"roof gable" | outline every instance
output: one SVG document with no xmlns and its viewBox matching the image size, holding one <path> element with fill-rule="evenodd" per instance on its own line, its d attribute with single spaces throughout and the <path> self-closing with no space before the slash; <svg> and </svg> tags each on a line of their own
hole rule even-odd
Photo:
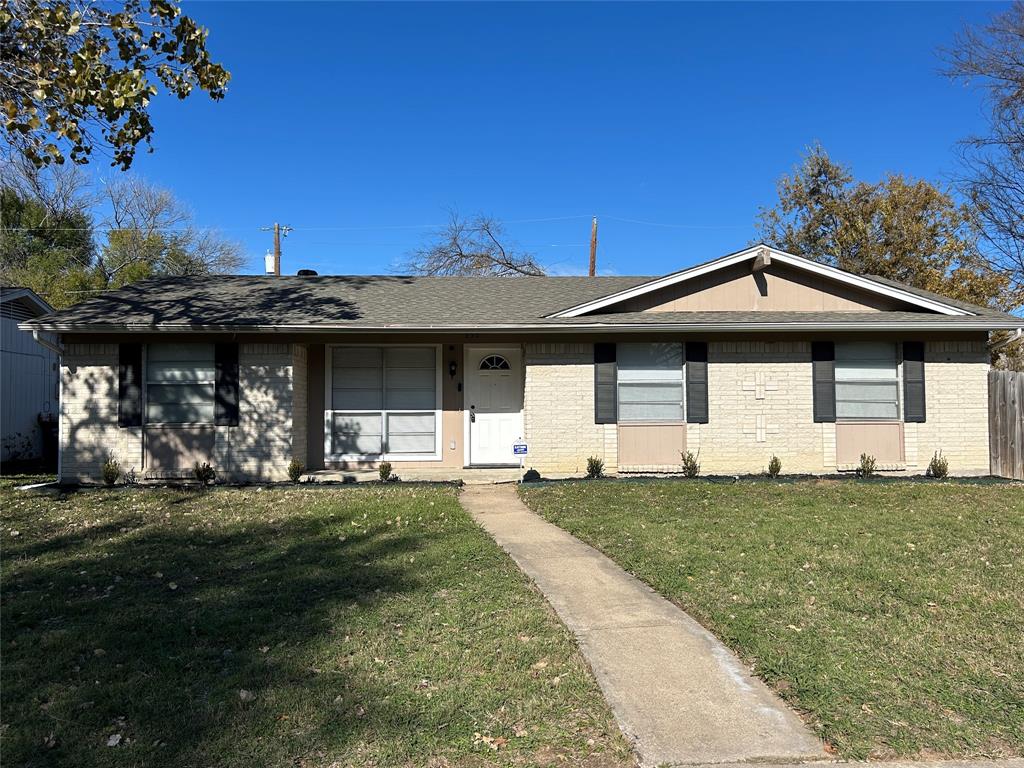
<svg viewBox="0 0 1024 768">
<path fill-rule="evenodd" d="M 14 286 L 9 287 L 5 286 L 0 289 L 0 304 L 9 308 L 16 304 L 22 307 L 21 315 L 25 317 L 37 317 L 53 312 L 54 308 L 31 289 L 26 287 Z"/>
<path fill-rule="evenodd" d="M 946 315 L 969 316 L 977 314 L 957 302 L 949 302 L 932 294 L 918 292 L 888 281 L 884 282 L 855 274 L 764 245 L 756 245 L 738 252 L 631 287 L 588 302 L 581 303 L 550 315 L 551 318 L 572 318 L 599 312 L 614 312 L 616 307 L 627 310 L 635 310 L 639 299 L 675 287 L 705 279 L 714 274 L 734 269 L 746 262 L 759 263 L 764 267 L 779 264 L 792 271 L 812 276 L 824 287 L 830 285 L 857 292 L 862 298 L 858 303 L 866 307 L 882 310 L 909 308 Z"/>
</svg>

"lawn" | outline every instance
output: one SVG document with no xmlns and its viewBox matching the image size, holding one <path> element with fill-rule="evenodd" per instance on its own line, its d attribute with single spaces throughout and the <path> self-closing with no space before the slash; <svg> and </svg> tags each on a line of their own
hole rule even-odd
<svg viewBox="0 0 1024 768">
<path fill-rule="evenodd" d="M 630 764 L 628 749 L 568 632 L 513 564 L 458 506 L 455 488 L 431 486 L 179 490 L 104 489 L 65 494 L 15 491 L 7 479 L 0 486 L 2 561 L 2 741 L 4 765 L 145 766 L 445 766 L 577 764 L 602 767 Z"/>
<path fill-rule="evenodd" d="M 843 757 L 1013 756 L 1024 751 L 1024 488 L 995 484 L 836 481 L 715 483 L 706 481 L 589 481 L 524 487 L 523 498 L 535 511 L 593 545 L 686 610 L 751 663 L 755 671 L 806 716 L 831 747 Z"/>
</svg>

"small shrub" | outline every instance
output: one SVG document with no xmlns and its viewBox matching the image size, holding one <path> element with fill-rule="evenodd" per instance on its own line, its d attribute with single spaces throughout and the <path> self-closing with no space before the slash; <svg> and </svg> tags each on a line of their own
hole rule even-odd
<svg viewBox="0 0 1024 768">
<path fill-rule="evenodd" d="M 586 474 L 587 478 L 594 479 L 601 478 L 604 474 L 604 461 L 598 457 L 592 456 L 587 459 L 587 467 Z"/>
<path fill-rule="evenodd" d="M 937 451 L 930 461 L 926 474 L 931 477 L 938 478 L 943 478 L 947 477 L 949 469 L 947 458 L 941 455 L 941 452 Z"/>
<path fill-rule="evenodd" d="M 392 466 L 390 462 L 386 461 L 380 463 L 378 470 L 379 476 L 381 482 L 388 482 L 392 477 Z"/>
<path fill-rule="evenodd" d="M 124 472 L 124 482 L 126 486 L 133 486 L 138 485 L 138 479 L 136 471 L 134 467 L 133 467 L 128 470 Z"/>
<path fill-rule="evenodd" d="M 682 472 L 685 477 L 692 478 L 697 477 L 700 472 L 700 465 L 698 460 L 698 456 L 691 451 L 687 451 L 684 453 L 681 452 L 681 458 Z"/>
<path fill-rule="evenodd" d="M 860 457 L 860 464 L 857 472 L 860 477 L 872 477 L 876 472 L 876 460 L 874 456 L 862 453 Z"/>
<path fill-rule="evenodd" d="M 119 462 L 112 457 L 108 457 L 103 464 L 101 473 L 104 484 L 108 486 L 114 485 L 117 481 L 121 473 Z"/>
<path fill-rule="evenodd" d="M 773 455 L 768 463 L 767 472 L 770 477 L 775 478 L 780 474 L 782 467 L 782 461 L 775 455 Z"/>
<path fill-rule="evenodd" d="M 541 475 L 536 469 L 530 468 L 524 473 L 523 478 L 523 482 L 535 482 L 541 480 Z"/>
<path fill-rule="evenodd" d="M 204 487 L 212 483 L 216 477 L 216 472 L 212 466 L 207 462 L 200 463 L 196 462 L 193 469 L 193 474 L 196 480 Z"/>
<path fill-rule="evenodd" d="M 289 478 L 293 483 L 297 483 L 300 481 L 301 477 L 305 470 L 305 466 L 295 458 L 293 458 L 288 465 L 287 472 Z"/>
</svg>

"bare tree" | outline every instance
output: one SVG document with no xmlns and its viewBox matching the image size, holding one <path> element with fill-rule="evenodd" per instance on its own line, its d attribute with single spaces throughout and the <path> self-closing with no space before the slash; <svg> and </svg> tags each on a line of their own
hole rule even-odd
<svg viewBox="0 0 1024 768">
<path fill-rule="evenodd" d="M 225 239 L 216 232 L 195 226 L 192 212 L 170 192 L 135 177 L 118 177 L 103 186 L 103 203 L 107 211 L 102 227 L 107 233 L 107 241 L 98 253 L 96 268 L 104 286 L 120 285 L 150 274 L 173 275 L 190 275 L 234 272 L 243 264 L 243 250 L 239 243 Z"/>
<path fill-rule="evenodd" d="M 454 210 L 450 214 L 448 224 L 433 234 L 433 243 L 413 252 L 404 267 L 415 274 L 443 276 L 454 275 L 536 276 L 545 274 L 532 254 L 517 250 L 505 240 L 504 227 L 499 220 L 480 214 L 468 219 L 461 218 Z"/>
<path fill-rule="evenodd" d="M 89 179 L 80 166 L 55 164 L 42 168 L 38 167 L 19 152 L 5 152 L 0 165 L 0 186 L 13 191 L 24 199 L 34 200 L 44 207 L 49 215 L 57 219 L 63 219 L 78 214 L 86 214 L 97 201 Z"/>
<path fill-rule="evenodd" d="M 992 248 L 994 265 L 1010 274 L 1017 287 L 1024 286 L 1024 2 L 1017 0 L 1010 9 L 993 17 L 989 24 L 980 29 L 966 28 L 957 38 L 953 49 L 944 52 L 948 75 L 980 89 L 984 95 L 989 111 L 989 135 L 968 137 L 961 142 L 964 172 L 959 184 L 962 192 L 974 204 L 979 225 Z"/>
</svg>

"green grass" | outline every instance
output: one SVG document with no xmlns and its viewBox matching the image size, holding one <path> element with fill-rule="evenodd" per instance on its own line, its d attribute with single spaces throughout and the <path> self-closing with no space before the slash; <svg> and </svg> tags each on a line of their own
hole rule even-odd
<svg viewBox="0 0 1024 768">
<path fill-rule="evenodd" d="M 548 519 L 588 542 L 686 609 L 751 664 L 755 671 L 804 714 L 832 747 L 843 757 L 1011 756 L 1024 754 L 1024 488 L 998 484 L 846 482 L 755 482 L 658 481 L 652 482 L 581 482 L 525 487 L 524 500 Z"/>
<path fill-rule="evenodd" d="M 435 487 L 220 489 L 210 491 L 106 489 L 65 494 L 15 491 L 0 488 L 2 560 L 2 740 L 4 765 L 133 766 L 443 766 L 579 764 L 605 767 L 629 763 L 629 752 L 571 638 L 520 572 L 459 507 L 454 488 Z"/>
</svg>

